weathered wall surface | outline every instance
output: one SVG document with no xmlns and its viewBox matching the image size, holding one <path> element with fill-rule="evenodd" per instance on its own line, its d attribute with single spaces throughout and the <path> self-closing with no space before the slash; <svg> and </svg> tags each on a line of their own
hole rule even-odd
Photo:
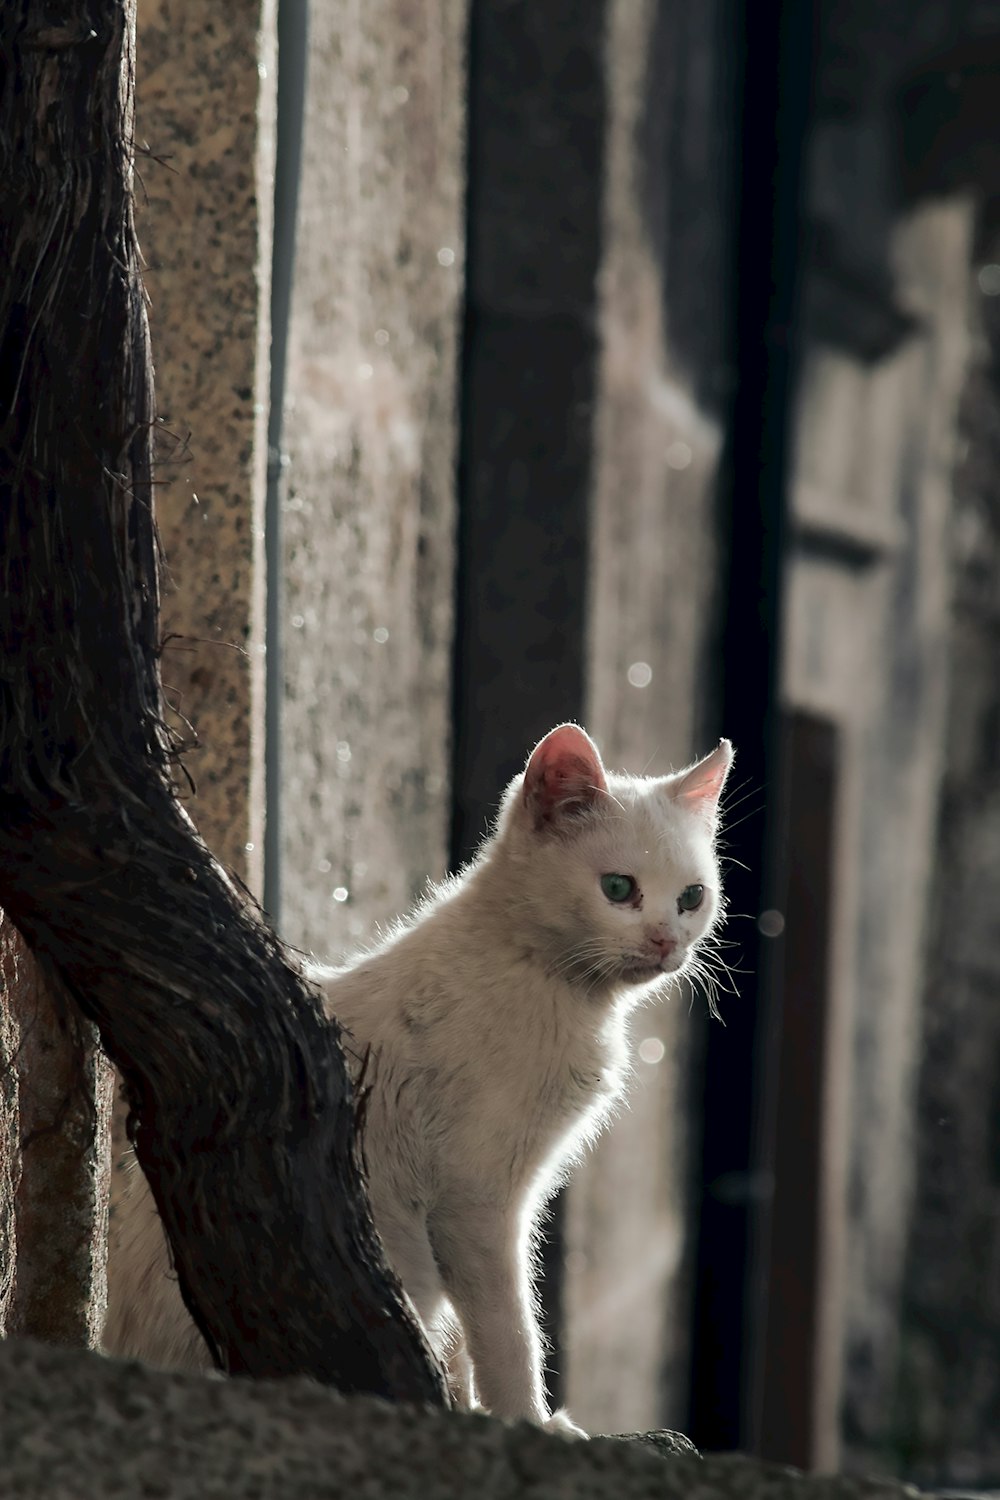
<svg viewBox="0 0 1000 1500">
<path fill-rule="evenodd" d="M 909 1220 L 915 1134 L 914 1088 L 921 1047 L 920 980 L 944 728 L 946 669 L 943 648 L 954 422 L 965 359 L 964 293 L 970 217 L 965 201 L 927 206 L 891 223 L 883 173 L 885 122 L 833 114 L 818 121 L 811 156 L 810 207 L 819 246 L 806 281 L 807 332 L 796 427 L 783 694 L 785 705 L 835 725 L 838 738 L 831 957 L 827 985 L 826 1075 L 822 1086 L 823 1156 L 818 1197 L 820 1277 L 816 1332 L 814 1457 L 824 1465 L 839 1461 L 841 1430 L 855 1466 L 882 1459 L 894 1396 L 900 1287 Z"/>
<path fill-rule="evenodd" d="M 137 231 L 144 254 L 160 421 L 157 518 L 167 568 L 162 601 L 163 677 L 168 704 L 193 726 L 201 745 L 185 761 L 199 788 L 188 807 L 205 840 L 223 862 L 259 891 L 263 827 L 263 561 L 274 115 L 275 0 L 143 0 L 137 21 L 136 138 L 143 150 L 138 157 Z"/>
<path fill-rule="evenodd" d="M 948 559 L 953 570 L 948 633 L 950 680 L 944 779 L 923 978 L 924 1041 L 918 1094 L 914 1200 L 908 1240 L 902 1316 L 899 1384 L 894 1410 L 893 1441 L 905 1469 L 919 1479 L 979 1486 L 1000 1483 L 1000 1383 L 997 1355 L 1000 1342 L 1000 1141 L 998 1126 L 1000 1038 L 1000 943 L 995 892 L 1000 888 L 1000 760 L 998 750 L 1000 631 L 1000 510 L 997 477 L 1000 467 L 1000 236 L 995 198 L 985 205 L 969 289 L 972 353 L 959 424 L 960 446 Z"/>
<path fill-rule="evenodd" d="M 6 1336 L 8 1314 L 14 1290 L 16 1235 L 14 1212 L 15 1194 L 20 1179 L 21 1165 L 17 1078 L 15 1065 L 18 1031 L 13 1009 L 13 990 L 16 979 L 16 938 L 7 918 L 0 913 L 0 1337 Z"/>
<path fill-rule="evenodd" d="M 716 5 L 681 10 L 623 0 L 610 7 L 605 56 L 608 123 L 603 252 L 599 284 L 599 380 L 591 522 L 588 621 L 587 720 L 611 765 L 656 775 L 685 764 L 714 743 L 722 729 L 711 720 L 708 651 L 716 625 L 713 593 L 719 569 L 715 493 L 722 440 L 721 401 L 726 393 L 726 121 Z M 686 1407 L 692 1213 L 689 1181 L 696 1046 L 707 1016 L 704 1000 L 679 993 L 635 1018 L 636 1074 L 627 1107 L 570 1186 L 566 1221 L 567 1401 L 576 1418 L 595 1430 L 682 1422 Z"/>
<path fill-rule="evenodd" d="M 831 1500 L 900 1500 L 915 1493 L 890 1484 L 828 1478 L 811 1481 L 791 1470 L 729 1456 L 706 1459 L 661 1456 L 636 1443 L 604 1440 L 570 1443 L 523 1424 L 510 1428 L 485 1417 L 425 1412 L 360 1398 L 348 1401 L 307 1382 L 269 1383 L 157 1375 L 143 1367 L 20 1341 L 0 1344 L 0 1446 L 3 1452 L 5 1493 L 31 1500 L 78 1500 L 153 1495 L 171 1500 L 225 1493 L 228 1500 L 281 1494 L 311 1500 L 348 1494 L 440 1500 L 476 1495 L 485 1500 L 608 1500 Z"/>
<path fill-rule="evenodd" d="M 939 860 L 989 862 L 990 816 L 942 841 L 938 812 L 942 773 L 951 758 L 951 795 L 988 808 L 955 719 L 956 706 L 965 705 L 975 722 L 995 688 L 975 665 L 988 650 L 981 620 L 967 638 L 968 616 L 957 606 L 948 649 L 951 558 L 962 529 L 952 493 L 958 405 L 970 352 L 966 308 L 974 180 L 984 161 L 982 129 L 962 124 L 967 82 L 995 59 L 997 12 L 989 5 L 961 14 L 946 5 L 899 3 L 869 11 L 835 3 L 822 10 L 815 128 L 809 169 L 810 256 L 805 283 L 806 349 L 798 403 L 783 693 L 785 704 L 836 728 L 835 873 L 822 1112 L 824 1141 L 819 1192 L 821 1292 L 817 1308 L 816 1451 L 819 1462 L 895 1469 L 938 1479 L 932 1451 L 957 1453 L 961 1407 L 968 1451 L 992 1428 L 984 1413 L 990 1383 L 968 1373 L 996 1344 L 984 1321 L 967 1345 L 960 1303 L 943 1285 L 970 1287 L 982 1258 L 949 1211 L 931 1210 L 944 1172 L 981 1230 L 986 1168 L 980 1113 L 989 1087 L 980 1066 L 966 1095 L 970 1156 L 952 1148 L 937 1120 L 951 1118 L 952 1081 L 935 1047 L 951 1058 L 963 1001 L 949 974 L 984 936 L 974 917 L 958 937 L 957 905 L 942 906 Z M 955 1480 L 990 1479 L 989 1463 L 954 1468 Z M 945 965 L 949 968 L 948 1004 L 939 1002 Z M 983 1032 L 976 1047 L 980 1063 L 991 1045 Z M 949 1401 L 957 1364 L 967 1374 Z"/>
<path fill-rule="evenodd" d="M 21 1176 L 14 1196 L 17 1256 L 14 1294 L 7 1315 L 7 1332 L 57 1342 L 95 1347 L 100 1337 L 107 1301 L 106 1267 L 113 1072 L 88 1025 L 71 1016 L 59 1019 L 50 990 L 30 953 L 16 937 L 4 948 L 11 1012 L 17 1030 L 16 1069 Z"/>
<path fill-rule="evenodd" d="M 432 0 L 402 7 L 387 0 L 338 0 L 311 11 L 308 89 L 283 442 L 290 460 L 284 510 L 283 888 L 285 936 L 323 956 L 345 949 L 408 906 L 428 876 L 440 876 L 446 867 L 454 512 L 455 359 L 463 258 L 465 0 Z"/>
<path fill-rule="evenodd" d="M 873 1461 L 894 1407 L 901 1282 L 909 1233 L 916 1135 L 915 1088 L 922 1047 L 921 978 L 926 956 L 926 915 L 930 898 L 946 709 L 947 562 L 956 415 L 967 349 L 964 310 L 971 216 L 967 202 L 931 204 L 914 212 L 900 227 L 895 247 L 901 301 L 920 312 L 921 330 L 901 358 L 898 410 L 902 413 L 893 506 L 899 530 L 899 546 L 881 582 L 875 643 L 884 672 L 883 694 L 864 729 L 858 774 L 857 876 L 845 898 L 853 907 L 857 940 L 853 959 L 854 1015 L 848 1170 L 844 1376 L 845 1433 L 856 1469 Z"/>
<path fill-rule="evenodd" d="M 0 1337 L 13 1334 L 93 1347 L 98 1342 L 106 1306 L 107 1219 L 112 1071 L 84 1027 L 78 1038 L 59 1023 L 48 986 L 17 932 L 0 911 Z"/>
</svg>

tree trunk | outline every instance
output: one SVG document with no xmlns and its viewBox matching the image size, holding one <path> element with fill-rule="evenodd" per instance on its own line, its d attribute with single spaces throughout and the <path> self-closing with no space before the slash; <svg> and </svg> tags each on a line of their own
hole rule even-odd
<svg viewBox="0 0 1000 1500">
<path fill-rule="evenodd" d="M 236 888 L 198 837 L 175 792 L 176 740 L 164 722 L 159 677 L 157 559 L 152 507 L 151 440 L 154 421 L 151 370 L 131 203 L 132 10 L 128 0 L 93 0 L 70 7 L 6 0 L 0 21 L 0 518 L 0 902 L 42 964 L 54 970 L 123 1075 L 133 1109 L 132 1136 L 171 1243 L 185 1300 L 220 1367 L 256 1377 L 303 1373 L 345 1389 L 441 1404 L 446 1390 L 374 1234 L 355 1138 L 356 1111 L 337 1034 L 246 893 Z"/>
</svg>

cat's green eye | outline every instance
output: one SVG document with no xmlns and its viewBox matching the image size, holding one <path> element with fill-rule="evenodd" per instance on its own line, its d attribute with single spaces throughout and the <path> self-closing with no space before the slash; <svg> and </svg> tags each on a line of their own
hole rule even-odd
<svg viewBox="0 0 1000 1500">
<path fill-rule="evenodd" d="M 700 884 L 693 884 L 688 886 L 683 890 L 678 898 L 677 905 L 679 913 L 695 911 L 701 906 L 704 898 L 704 887 Z"/>
<path fill-rule="evenodd" d="M 631 876 L 615 873 L 609 873 L 601 877 L 600 882 L 602 891 L 609 901 L 619 904 L 629 900 L 636 891 L 636 882 Z"/>
</svg>

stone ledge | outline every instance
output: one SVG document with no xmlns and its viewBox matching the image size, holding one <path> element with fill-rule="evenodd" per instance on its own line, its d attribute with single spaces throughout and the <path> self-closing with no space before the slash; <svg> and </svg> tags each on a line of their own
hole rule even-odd
<svg viewBox="0 0 1000 1500">
<path fill-rule="evenodd" d="M 568 1442 L 523 1424 L 511 1428 L 486 1417 L 395 1407 L 372 1398 L 344 1398 L 306 1381 L 255 1383 L 167 1373 L 75 1349 L 59 1349 L 25 1340 L 0 1341 L 0 1446 L 4 1500 L 110 1500 L 157 1496 L 161 1500 L 294 1496 L 296 1500 L 331 1500 L 344 1494 L 358 1500 L 413 1496 L 425 1500 L 541 1500 L 549 1496 L 567 1500 L 716 1500 L 897 1500 L 916 1492 L 888 1482 L 805 1477 L 793 1470 L 732 1456 L 663 1458 L 638 1442 L 618 1439 Z"/>
</svg>

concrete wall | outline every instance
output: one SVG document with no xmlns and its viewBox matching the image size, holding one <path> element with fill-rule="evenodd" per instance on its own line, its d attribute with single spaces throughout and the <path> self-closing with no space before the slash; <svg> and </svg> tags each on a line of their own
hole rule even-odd
<svg viewBox="0 0 1000 1500">
<path fill-rule="evenodd" d="M 290 460 L 284 504 L 283 710 L 283 931 L 291 941 L 325 956 L 347 949 L 411 904 L 427 877 L 443 875 L 447 863 L 450 684 L 453 570 L 456 351 L 463 268 L 465 0 L 432 0 L 402 7 L 388 0 L 340 0 L 311 9 L 308 89 L 283 442 Z"/>
</svg>

